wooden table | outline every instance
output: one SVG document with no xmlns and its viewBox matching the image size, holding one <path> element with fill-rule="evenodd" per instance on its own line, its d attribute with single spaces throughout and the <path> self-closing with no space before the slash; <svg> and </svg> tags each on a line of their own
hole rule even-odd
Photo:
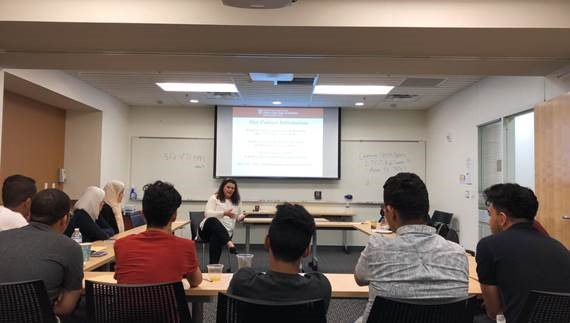
<svg viewBox="0 0 570 323">
<path fill-rule="evenodd" d="M 220 281 L 212 282 L 204 280 L 198 287 L 186 289 L 185 294 L 192 303 L 193 322 L 202 322 L 203 318 L 203 303 L 211 301 L 217 296 L 219 292 L 226 292 L 233 275 L 230 273 L 224 273 Z M 369 294 L 369 290 L 368 286 L 358 286 L 355 281 L 353 274 L 325 274 L 331 284 L 332 294 L 332 298 L 368 298 Z M 99 282 L 112 283 L 116 283 L 113 272 L 85 272 L 85 279 Z M 479 282 L 469 277 L 469 289 L 468 291 L 470 295 L 480 295 L 481 293 Z M 207 273 L 203 275 L 207 278 Z"/>
<path fill-rule="evenodd" d="M 326 220 L 324 221 L 315 221 L 316 228 L 315 232 L 312 238 L 311 253 L 311 260 L 309 264 L 313 270 L 318 270 L 317 242 L 317 230 L 342 230 L 343 234 L 343 239 L 345 251 L 349 252 L 346 243 L 346 236 L 345 234 L 347 230 L 355 230 L 355 222 L 335 221 L 330 221 Z M 272 218 L 254 218 L 246 217 L 243 222 L 246 228 L 245 251 L 248 254 L 250 250 L 250 227 L 253 225 L 268 225 L 272 222 Z"/>
<path fill-rule="evenodd" d="M 146 231 L 146 224 L 123 232 L 115 235 L 109 240 L 97 241 L 93 242 L 92 249 L 96 251 L 104 251 L 108 254 L 100 257 L 90 257 L 89 261 L 84 263 L 84 271 L 86 272 L 91 271 L 104 265 L 111 263 L 115 259 L 114 248 L 113 248 L 115 240 L 134 234 L 142 233 L 142 232 Z M 177 230 L 189 224 L 191 221 L 175 221 L 172 225 L 172 231 Z"/>
</svg>

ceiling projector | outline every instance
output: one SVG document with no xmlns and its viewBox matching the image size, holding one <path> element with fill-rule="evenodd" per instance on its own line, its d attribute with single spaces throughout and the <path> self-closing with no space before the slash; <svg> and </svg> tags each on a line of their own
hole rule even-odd
<svg viewBox="0 0 570 323">
<path fill-rule="evenodd" d="M 222 0 L 223 4 L 227 6 L 240 8 L 259 9 L 273 9 L 282 8 L 292 4 L 299 0 Z"/>
</svg>

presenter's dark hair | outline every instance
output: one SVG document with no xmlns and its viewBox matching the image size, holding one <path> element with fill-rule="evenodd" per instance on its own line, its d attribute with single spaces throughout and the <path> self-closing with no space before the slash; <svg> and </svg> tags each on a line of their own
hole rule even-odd
<svg viewBox="0 0 570 323">
<path fill-rule="evenodd" d="M 271 223 L 268 234 L 270 242 L 270 247 L 273 254 L 277 259 L 288 262 L 293 262 L 301 258 L 303 254 L 310 242 L 315 230 L 315 223 L 313 218 L 302 205 L 285 203 L 276 207 L 276 214 Z"/>
<path fill-rule="evenodd" d="M 36 193 L 32 199 L 30 212 L 31 214 L 31 221 L 43 223 L 48 225 L 52 225 L 70 212 L 70 200 L 68 195 L 62 191 L 57 189 L 47 189 Z"/>
<path fill-rule="evenodd" d="M 504 212 L 509 218 L 518 219 L 525 219 L 533 221 L 537 212 L 539 204 L 537 198 L 532 190 L 514 183 L 504 183 L 502 184 L 496 184 L 484 190 L 484 194 L 487 206 L 492 205 L 498 212 Z"/>
<path fill-rule="evenodd" d="M 234 192 L 230 199 L 231 199 L 232 204 L 237 205 L 240 203 L 240 196 L 237 182 L 233 179 L 229 178 L 225 178 L 220 185 L 216 194 L 216 198 L 222 202 L 225 202 L 225 198 L 223 189 L 227 183 L 230 183 L 234 184 L 235 188 Z"/>
<path fill-rule="evenodd" d="M 429 205 L 428 191 L 424 183 L 419 176 L 413 173 L 400 173 L 389 178 L 385 183 L 383 187 L 384 205 L 389 205 L 396 209 L 403 222 L 421 219 L 425 221 L 428 217 Z"/>
<path fill-rule="evenodd" d="M 143 213 L 149 227 L 163 227 L 167 225 L 172 215 L 174 214 L 181 204 L 181 196 L 174 186 L 169 183 L 160 181 L 157 181 L 153 183 L 145 185 L 143 189 L 144 191 L 142 206 L 143 204 Z"/>
<path fill-rule="evenodd" d="M 7 177 L 4 181 L 2 189 L 2 198 L 4 206 L 8 207 L 8 208 L 17 206 L 26 200 L 26 199 L 31 198 L 35 195 L 37 191 L 34 179 L 21 175 L 14 175 Z"/>
</svg>

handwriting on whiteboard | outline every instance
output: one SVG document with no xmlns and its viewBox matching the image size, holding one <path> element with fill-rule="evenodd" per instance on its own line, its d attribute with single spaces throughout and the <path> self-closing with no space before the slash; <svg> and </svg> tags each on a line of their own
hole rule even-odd
<svg viewBox="0 0 570 323">
<path fill-rule="evenodd" d="M 368 173 L 365 185 L 383 185 L 387 178 L 400 172 L 409 171 L 411 162 L 407 153 L 395 152 L 375 152 L 371 153 L 359 153 L 359 160 L 362 166 Z"/>
<path fill-rule="evenodd" d="M 163 152 L 162 155 L 162 159 L 166 161 L 171 161 L 175 162 L 178 161 L 185 162 L 189 162 L 191 168 L 206 168 L 206 158 L 204 155 L 187 152 Z"/>
</svg>

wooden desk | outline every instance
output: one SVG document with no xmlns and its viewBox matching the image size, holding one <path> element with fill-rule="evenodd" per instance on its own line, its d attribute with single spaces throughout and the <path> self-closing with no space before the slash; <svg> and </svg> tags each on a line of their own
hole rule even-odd
<svg viewBox="0 0 570 323">
<path fill-rule="evenodd" d="M 112 262 L 115 258 L 113 245 L 115 240 L 134 234 L 137 234 L 146 231 L 146 224 L 117 234 L 113 236 L 110 240 L 98 241 L 93 242 L 92 248 L 98 251 L 102 250 L 108 253 L 104 256 L 100 257 L 90 257 L 90 260 L 84 264 L 84 272 L 90 271 Z M 172 225 L 172 231 L 175 231 L 189 224 L 191 221 L 175 221 Z"/>
<path fill-rule="evenodd" d="M 197 287 L 185 290 L 186 295 L 192 303 L 193 319 L 194 322 L 202 322 L 203 318 L 203 302 L 212 300 L 220 292 L 226 292 L 233 274 L 222 274 L 221 281 L 211 282 L 205 280 Z M 330 295 L 334 298 L 368 298 L 369 294 L 368 286 L 358 286 L 355 281 L 353 274 L 325 274 L 331 284 L 332 294 Z M 113 272 L 85 272 L 85 279 L 99 282 L 112 283 L 116 283 Z M 479 282 L 470 278 L 468 291 L 470 295 L 480 295 L 481 293 Z"/>
</svg>

